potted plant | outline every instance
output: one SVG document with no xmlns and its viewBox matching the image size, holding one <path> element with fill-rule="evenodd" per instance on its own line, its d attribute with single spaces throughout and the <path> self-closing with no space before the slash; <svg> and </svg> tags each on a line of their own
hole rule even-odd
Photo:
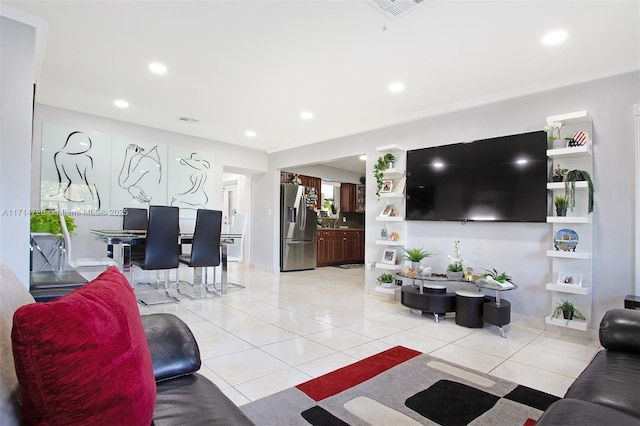
<svg viewBox="0 0 640 426">
<path fill-rule="evenodd" d="M 594 203 L 593 199 L 594 189 L 591 177 L 587 171 L 575 169 L 567 172 L 565 182 L 565 196 L 568 200 L 569 204 L 568 206 L 572 211 L 575 206 L 575 181 L 588 181 L 588 213 L 592 213 L 594 208 Z"/>
<path fill-rule="evenodd" d="M 388 273 L 381 273 L 377 278 L 377 283 L 383 287 L 387 288 L 392 287 L 394 282 L 394 278 L 392 274 Z"/>
<path fill-rule="evenodd" d="M 53 210 L 35 210 L 30 213 L 30 228 L 31 232 L 44 233 L 49 233 L 57 235 L 61 234 L 62 230 L 57 212 Z M 76 227 L 74 218 L 64 215 L 65 223 L 70 234 L 72 234 Z"/>
<path fill-rule="evenodd" d="M 552 181 L 555 182 L 562 182 L 564 178 L 568 171 L 568 169 L 561 168 L 560 164 L 559 163 L 555 169 L 554 169 L 552 177 Z"/>
<path fill-rule="evenodd" d="M 560 196 L 556 196 L 554 202 L 556 209 L 557 216 L 566 216 L 569 201 L 566 197 Z"/>
<path fill-rule="evenodd" d="M 496 281 L 501 284 L 505 284 L 506 282 L 510 282 L 511 284 L 512 277 L 507 274 L 506 272 L 498 273 L 496 269 L 492 267 L 492 270 L 489 270 L 485 269 L 486 273 L 484 274 L 485 278 L 490 278 Z"/>
<path fill-rule="evenodd" d="M 566 144 L 561 137 L 561 132 L 560 134 L 561 129 L 565 124 L 561 122 L 548 122 L 544 129 L 548 136 L 548 141 L 552 142 L 552 147 L 555 149 L 562 148 L 566 147 Z"/>
<path fill-rule="evenodd" d="M 461 255 L 460 244 L 459 239 L 454 242 L 454 249 L 455 257 L 450 255 L 448 256 L 451 261 L 447 268 L 447 275 L 450 279 L 454 279 L 461 280 L 463 275 L 463 267 L 464 259 Z"/>
<path fill-rule="evenodd" d="M 390 168 L 391 166 L 396 160 L 395 156 L 391 153 L 387 153 L 383 156 L 379 157 L 377 161 L 374 165 L 374 169 L 373 173 L 377 183 L 376 195 L 379 200 L 380 194 L 383 187 L 384 171 Z"/>
<path fill-rule="evenodd" d="M 401 258 L 409 260 L 412 264 L 412 269 L 416 272 L 418 272 L 420 265 L 420 263 L 423 259 L 433 255 L 429 252 L 424 250 L 424 248 L 410 248 L 412 249 L 403 248 L 405 253 Z"/>
<path fill-rule="evenodd" d="M 586 320 L 583 314 L 578 310 L 575 307 L 570 301 L 563 299 L 558 303 L 552 315 L 552 318 L 559 318 L 560 314 L 562 314 L 564 319 L 573 320 L 574 318 L 582 320 Z"/>
</svg>

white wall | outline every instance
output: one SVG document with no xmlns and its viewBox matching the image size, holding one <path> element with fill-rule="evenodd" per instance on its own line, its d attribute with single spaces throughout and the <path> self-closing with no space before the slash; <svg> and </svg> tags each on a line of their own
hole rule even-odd
<svg viewBox="0 0 640 426">
<path fill-rule="evenodd" d="M 264 173 L 267 169 L 267 154 L 261 151 L 214 141 L 123 122 L 44 105 L 37 104 L 35 110 L 33 140 L 33 154 L 31 176 L 31 208 L 38 208 L 40 201 L 40 171 L 41 165 L 40 150 L 42 143 L 42 123 L 56 124 L 88 131 L 93 131 L 146 141 L 202 151 L 213 152 L 212 174 L 213 178 L 207 183 L 209 191 L 214 194 L 213 209 L 220 209 L 222 205 L 223 170 L 231 170 L 236 173 Z M 122 221 L 121 216 L 78 216 L 74 218 L 78 227 L 77 236 L 73 237 L 74 256 L 104 256 L 105 245 L 98 241 L 87 231 L 92 228 L 115 229 L 120 228 Z M 180 219 L 181 231 L 193 231 L 195 219 Z M 243 190 L 250 185 L 243 179 Z M 246 202 L 246 207 L 251 209 L 251 202 Z M 250 224 L 246 227 L 250 230 Z"/>
<path fill-rule="evenodd" d="M 28 171 L 31 166 L 31 131 L 34 73 L 35 28 L 5 17 L 0 17 L 0 91 L 1 95 L 0 128 L 1 137 L 0 142 L 0 260 L 10 266 L 17 276 L 27 288 L 29 284 L 29 201 L 30 177 Z"/>
<path fill-rule="evenodd" d="M 586 109 L 593 119 L 595 206 L 594 229 L 594 259 L 593 292 L 595 325 L 607 309 L 622 306 L 625 295 L 634 293 L 632 277 L 634 184 L 634 126 L 632 106 L 640 101 L 640 72 L 626 74 L 532 94 L 492 104 L 449 113 L 409 123 L 271 154 L 269 168 L 278 170 L 308 163 L 308 157 L 317 161 L 338 157 L 367 153 L 366 260 L 378 260 L 382 249 L 374 244 L 381 226 L 374 221 L 381 205 L 376 200 L 372 175 L 373 165 L 378 156 L 375 147 L 391 144 L 398 144 L 414 149 L 539 130 L 544 127 L 547 116 Z M 424 246 L 438 255 L 430 260 L 436 270 L 443 271 L 455 239 L 460 239 L 467 262 L 477 270 L 493 267 L 511 272 L 519 288 L 506 296 L 512 303 L 512 313 L 540 321 L 550 312 L 550 296 L 543 286 L 550 278 L 550 263 L 544 254 L 551 241 L 551 227 L 545 224 L 477 223 L 407 222 L 407 245 L 411 247 Z M 275 200 L 275 188 L 268 189 L 266 180 L 261 190 L 270 191 Z M 277 221 L 265 221 L 265 225 L 277 227 Z M 270 249 L 277 251 L 277 238 Z M 369 281 L 376 279 L 368 276 Z"/>
</svg>

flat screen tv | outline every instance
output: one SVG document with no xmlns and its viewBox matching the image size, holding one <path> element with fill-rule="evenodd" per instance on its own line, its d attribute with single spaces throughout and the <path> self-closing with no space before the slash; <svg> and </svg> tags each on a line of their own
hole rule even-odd
<svg viewBox="0 0 640 426">
<path fill-rule="evenodd" d="M 546 222 L 548 193 L 546 187 L 549 166 L 546 154 L 547 136 L 543 130 L 528 133 L 407 151 L 407 179 L 406 216 L 408 220 L 440 221 Z"/>
</svg>

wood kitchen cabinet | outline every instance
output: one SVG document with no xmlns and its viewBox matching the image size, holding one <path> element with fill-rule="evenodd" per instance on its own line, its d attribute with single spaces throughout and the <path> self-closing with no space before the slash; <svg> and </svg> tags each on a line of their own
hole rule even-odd
<svg viewBox="0 0 640 426">
<path fill-rule="evenodd" d="M 365 209 L 366 189 L 366 185 L 359 185 L 348 183 L 341 183 L 340 192 L 340 210 L 344 213 L 350 213 L 354 212 L 363 213 Z"/>
<path fill-rule="evenodd" d="M 323 266 L 336 265 L 350 263 L 364 263 L 364 231 L 360 230 L 349 230 L 323 229 L 317 231 L 317 266 Z"/>
</svg>

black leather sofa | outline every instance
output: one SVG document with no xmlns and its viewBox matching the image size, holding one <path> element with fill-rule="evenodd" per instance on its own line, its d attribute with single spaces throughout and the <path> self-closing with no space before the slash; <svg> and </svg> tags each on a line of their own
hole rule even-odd
<svg viewBox="0 0 640 426">
<path fill-rule="evenodd" d="M 227 398 L 219 388 L 205 377 L 198 373 L 201 363 L 198 346 L 191 332 L 184 322 L 172 314 L 159 313 L 141 316 L 151 354 L 154 374 L 157 384 L 157 392 L 153 420 L 154 425 L 219 425 L 254 425 L 231 400 Z"/>
<path fill-rule="evenodd" d="M 600 342 L 604 349 L 598 352 L 587 367 L 572 384 L 563 398 L 550 406 L 537 422 L 537 426 L 552 425 L 579 426 L 594 425 L 614 425 L 619 426 L 640 425 L 640 310 L 620 309 L 612 309 L 605 314 L 600 324 L 599 333 Z"/>
</svg>

